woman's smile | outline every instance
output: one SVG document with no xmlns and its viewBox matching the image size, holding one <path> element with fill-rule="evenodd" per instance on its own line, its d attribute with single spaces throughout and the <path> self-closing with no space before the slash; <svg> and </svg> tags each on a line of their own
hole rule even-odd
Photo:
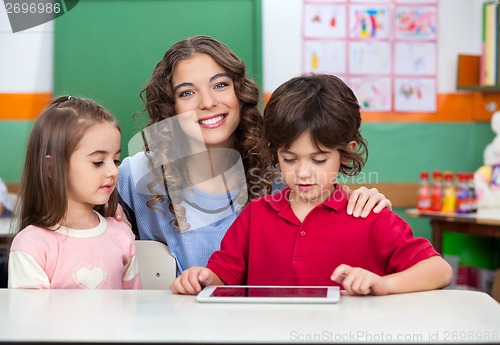
<svg viewBox="0 0 500 345">
<path fill-rule="evenodd" d="M 198 120 L 198 123 L 204 128 L 214 128 L 219 126 L 223 124 L 226 121 L 224 121 L 227 116 L 226 114 L 219 114 L 214 116 L 208 117 Z"/>
</svg>

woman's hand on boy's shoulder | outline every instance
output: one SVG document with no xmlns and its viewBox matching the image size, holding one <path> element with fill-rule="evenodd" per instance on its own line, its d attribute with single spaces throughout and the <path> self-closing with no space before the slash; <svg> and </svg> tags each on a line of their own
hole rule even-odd
<svg viewBox="0 0 500 345">
<path fill-rule="evenodd" d="M 205 267 L 194 266 L 183 271 L 182 274 L 175 279 L 170 286 L 171 291 L 177 294 L 196 295 L 201 291 L 203 287 L 210 285 L 222 285 L 222 283 L 218 277 L 209 269 Z"/>
<path fill-rule="evenodd" d="M 349 195 L 349 200 L 347 206 L 347 213 L 356 217 L 366 218 L 371 212 L 378 213 L 386 208 L 392 210 L 392 204 L 390 200 L 386 198 L 384 194 L 380 193 L 377 188 L 371 188 L 369 189 L 363 186 L 355 190 L 351 191 L 347 185 L 341 185 L 341 190 Z"/>
<path fill-rule="evenodd" d="M 118 221 L 122 221 L 127 224 L 131 229 L 133 227 L 125 215 L 125 213 L 121 205 L 119 203 L 113 217 Z"/>
<path fill-rule="evenodd" d="M 344 289 L 351 295 L 366 295 L 370 294 L 375 295 L 386 295 L 388 291 L 384 278 L 363 268 L 350 266 L 345 264 L 342 264 L 337 267 L 332 274 L 331 279 L 336 282 L 343 285 Z"/>
</svg>

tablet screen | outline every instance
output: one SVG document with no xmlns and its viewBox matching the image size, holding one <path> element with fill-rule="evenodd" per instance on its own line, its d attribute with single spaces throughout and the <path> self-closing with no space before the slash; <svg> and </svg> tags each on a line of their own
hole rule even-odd
<svg viewBox="0 0 500 345">
<path fill-rule="evenodd" d="M 211 296 L 216 297 L 261 297 L 284 298 L 309 297 L 311 298 L 326 297 L 328 290 L 323 287 L 312 288 L 288 287 L 286 288 L 282 287 L 278 288 L 274 287 L 216 287 Z"/>
<path fill-rule="evenodd" d="M 200 302 L 257 303 L 335 303 L 339 301 L 340 297 L 340 291 L 339 287 L 331 286 L 251 286 L 245 285 L 241 286 L 233 285 L 228 285 L 224 286 L 207 286 L 197 295 L 196 300 Z"/>
</svg>

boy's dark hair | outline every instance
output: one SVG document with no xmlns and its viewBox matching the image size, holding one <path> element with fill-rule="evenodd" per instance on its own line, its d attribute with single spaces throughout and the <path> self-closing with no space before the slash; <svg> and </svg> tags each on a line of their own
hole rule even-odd
<svg viewBox="0 0 500 345">
<path fill-rule="evenodd" d="M 350 160 L 349 164 L 341 164 L 340 173 L 351 176 L 358 174 L 364 165 L 368 154 L 367 143 L 360 133 L 361 116 L 358 102 L 353 92 L 342 80 L 335 76 L 324 74 L 313 74 L 296 77 L 279 86 L 273 93 L 264 110 L 264 132 L 261 147 L 263 157 L 269 165 L 275 166 L 278 162 L 277 153 L 279 148 L 289 148 L 293 142 L 304 132 L 309 132 L 313 142 L 319 150 L 319 146 L 338 149 L 342 158 Z M 353 140 L 358 144 L 354 151 L 347 148 L 347 144 Z"/>
</svg>

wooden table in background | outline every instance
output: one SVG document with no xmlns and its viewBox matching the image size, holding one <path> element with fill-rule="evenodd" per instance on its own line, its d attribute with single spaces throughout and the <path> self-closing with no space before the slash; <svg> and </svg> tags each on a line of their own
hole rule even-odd
<svg viewBox="0 0 500 345">
<path fill-rule="evenodd" d="M 429 218 L 432 228 L 432 242 L 436 250 L 442 253 L 442 236 L 444 231 L 480 236 L 500 238 L 500 209 L 490 209 L 480 210 L 476 213 L 466 214 L 448 214 L 439 212 L 419 211 L 416 209 L 409 209 L 405 212 L 407 216 L 417 218 L 422 217 Z"/>
</svg>

